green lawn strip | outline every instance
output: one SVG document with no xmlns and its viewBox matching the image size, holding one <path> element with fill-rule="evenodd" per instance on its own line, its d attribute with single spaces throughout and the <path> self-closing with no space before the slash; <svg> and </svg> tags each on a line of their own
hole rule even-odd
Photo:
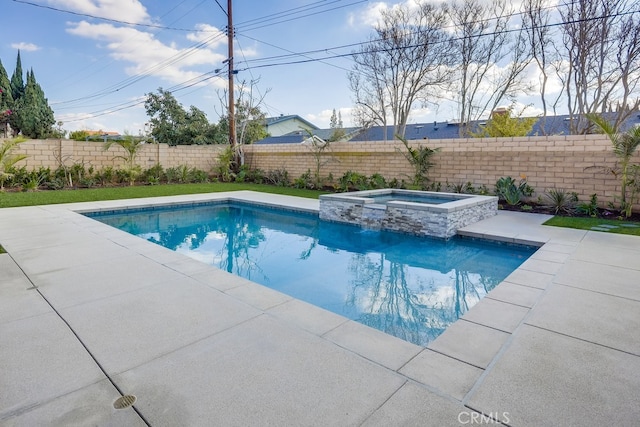
<svg viewBox="0 0 640 427">
<path fill-rule="evenodd" d="M 142 186 L 63 190 L 59 190 L 28 192 L 0 192 L 0 208 L 54 204 L 95 201 L 179 195 L 244 190 L 252 190 L 267 193 L 289 195 L 316 199 L 325 192 L 318 191 L 249 183 L 205 183 L 201 184 L 169 184 L 150 186 Z"/>
<path fill-rule="evenodd" d="M 0 244 L 0 254 L 2 254 L 6 253 L 6 252 L 2 246 Z"/>
<path fill-rule="evenodd" d="M 603 225 L 608 225 L 617 226 L 617 228 L 613 228 L 605 232 L 612 233 L 640 236 L 640 228 L 640 223 L 635 223 L 622 220 L 612 219 L 606 219 L 586 217 L 574 217 L 554 216 L 554 217 L 545 222 L 544 225 L 589 230 L 593 227 L 597 227 Z M 622 224 L 631 224 L 638 225 L 639 227 L 623 227 Z"/>
</svg>

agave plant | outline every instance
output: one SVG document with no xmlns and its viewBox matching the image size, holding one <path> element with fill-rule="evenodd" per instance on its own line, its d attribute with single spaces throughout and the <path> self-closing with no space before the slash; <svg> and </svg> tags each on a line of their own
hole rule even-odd
<svg viewBox="0 0 640 427">
<path fill-rule="evenodd" d="M 546 200 L 544 205 L 554 211 L 554 214 L 563 213 L 571 215 L 575 210 L 575 206 L 578 200 L 577 193 L 569 193 L 562 189 L 551 188 L 544 195 Z"/>
<path fill-rule="evenodd" d="M 21 160 L 25 159 L 27 156 L 23 154 L 13 154 L 12 152 L 20 143 L 25 140 L 13 138 L 15 139 L 7 140 L 0 146 L 0 191 L 4 191 L 4 184 L 7 179 L 12 177 L 14 175 L 9 172 L 14 165 Z"/>
</svg>

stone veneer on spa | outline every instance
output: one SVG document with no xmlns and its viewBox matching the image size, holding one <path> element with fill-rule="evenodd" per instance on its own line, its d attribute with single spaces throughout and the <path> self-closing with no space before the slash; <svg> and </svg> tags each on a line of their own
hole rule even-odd
<svg viewBox="0 0 640 427">
<path fill-rule="evenodd" d="M 323 220 L 348 223 L 371 229 L 381 229 L 437 238 L 448 239 L 454 236 L 458 229 L 490 217 L 496 215 L 498 198 L 494 196 L 487 196 L 392 189 L 384 189 L 337 194 L 320 195 L 320 218 Z M 381 196 L 390 196 L 391 200 L 381 203 L 375 200 Z M 424 196 L 424 202 L 418 201 Z"/>
</svg>

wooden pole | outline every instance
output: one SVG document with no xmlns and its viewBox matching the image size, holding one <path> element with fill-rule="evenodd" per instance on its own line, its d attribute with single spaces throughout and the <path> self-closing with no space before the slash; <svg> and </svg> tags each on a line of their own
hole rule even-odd
<svg viewBox="0 0 640 427">
<path fill-rule="evenodd" d="M 234 81 L 234 62 L 233 57 L 234 53 L 233 40 L 234 34 L 232 12 L 232 0 L 228 0 L 227 8 L 228 22 L 227 28 L 228 34 L 228 81 L 229 103 L 228 107 L 229 139 L 229 143 L 234 155 L 235 166 L 239 167 L 238 159 L 239 155 L 237 147 L 237 141 L 235 119 Z"/>
</svg>

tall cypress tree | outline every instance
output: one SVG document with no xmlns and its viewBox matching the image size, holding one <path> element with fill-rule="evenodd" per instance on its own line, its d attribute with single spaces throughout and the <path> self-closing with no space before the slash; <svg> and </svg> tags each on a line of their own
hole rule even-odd
<svg viewBox="0 0 640 427">
<path fill-rule="evenodd" d="M 24 136 L 32 138 L 46 138 L 51 133 L 52 127 L 55 123 L 54 113 L 50 107 L 42 89 L 36 80 L 33 69 L 27 75 L 27 82 L 25 88 L 24 95 L 15 102 L 15 114 L 12 114 L 12 126 L 15 124 Z"/>
<path fill-rule="evenodd" d="M 0 136 L 7 137 L 7 125 L 14 105 L 9 77 L 1 61 L 0 62 Z"/>
<path fill-rule="evenodd" d="M 13 100 L 17 101 L 24 95 L 25 91 L 25 85 L 23 79 L 23 73 L 21 61 L 20 51 L 18 51 L 16 65 L 14 72 L 11 78 L 11 88 Z"/>
</svg>

